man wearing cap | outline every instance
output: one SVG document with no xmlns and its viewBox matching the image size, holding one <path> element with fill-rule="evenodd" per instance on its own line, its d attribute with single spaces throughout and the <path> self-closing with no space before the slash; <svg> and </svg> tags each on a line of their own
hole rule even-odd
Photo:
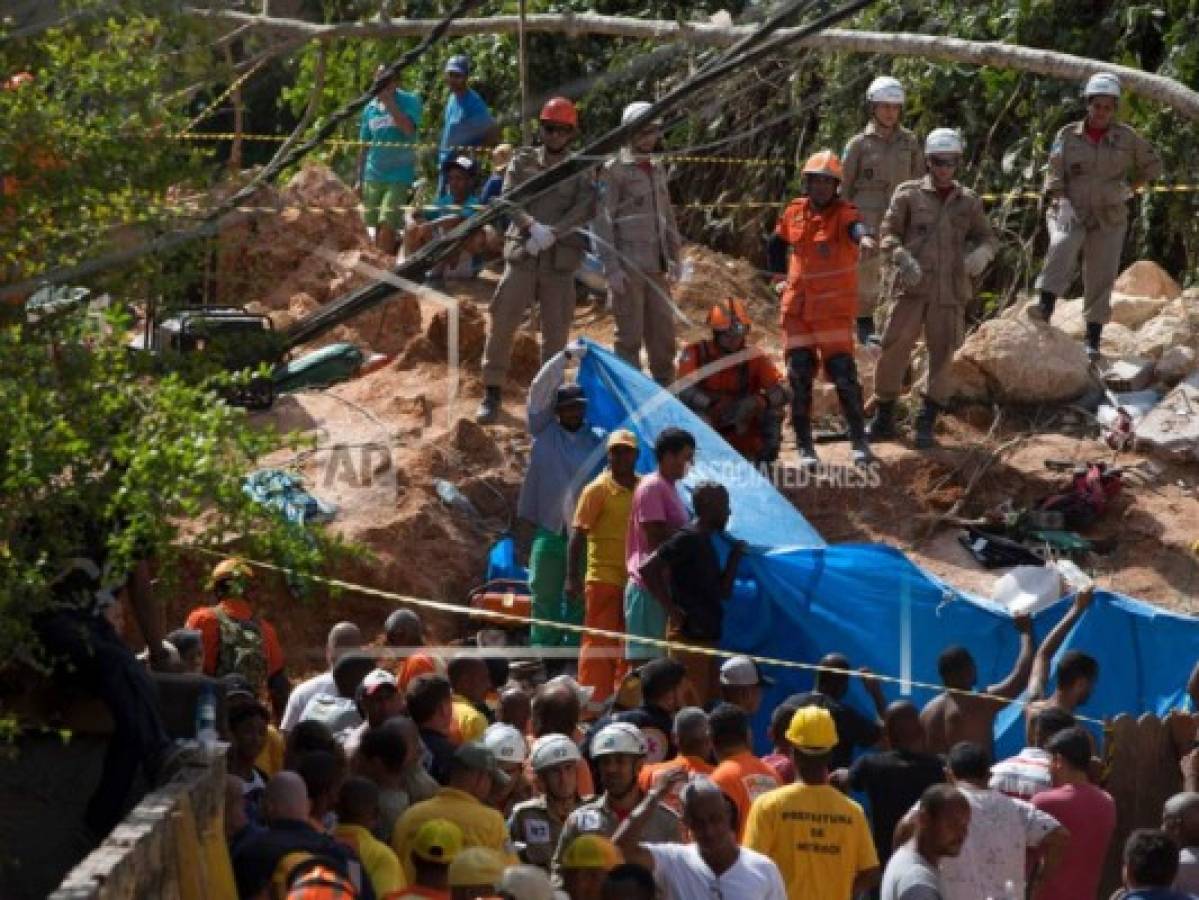
<svg viewBox="0 0 1199 900">
<path fill-rule="evenodd" d="M 462 850 L 463 836 L 460 828 L 452 822 L 442 819 L 433 819 L 423 823 L 414 834 L 407 862 L 413 874 L 409 886 L 385 900 L 449 900 L 448 870 L 450 865 Z"/>
<path fill-rule="evenodd" d="M 1113 283 L 1119 271 L 1129 215 L 1129 202 L 1136 190 L 1162 174 L 1162 161 L 1156 148 L 1129 126 L 1115 120 L 1122 88 L 1118 76 L 1102 71 L 1090 77 L 1083 91 L 1087 109 L 1085 119 L 1060 128 L 1051 147 L 1044 191 L 1049 207 L 1047 214 L 1050 243 L 1036 287 L 1040 292 L 1039 305 L 1027 307 L 1030 316 L 1046 323 L 1051 319 L 1056 301 L 1074 281 L 1079 253 L 1083 255 L 1084 315 L 1086 322 L 1086 351 L 1092 359 L 1098 358 L 1102 329 L 1111 317 L 1110 301 Z"/>
<path fill-rule="evenodd" d="M 438 155 L 438 166 L 441 173 L 438 188 L 439 195 L 444 187 L 444 172 L 442 168 L 448 160 L 472 148 L 495 143 L 499 135 L 499 128 L 483 98 L 469 84 L 471 61 L 468 56 L 459 54 L 451 57 L 447 62 L 444 71 L 446 83 L 450 93 L 445 106 Z"/>
<path fill-rule="evenodd" d="M 710 775 L 715 768 L 710 761 L 714 754 L 712 732 L 707 713 L 699 707 L 686 707 L 678 711 L 674 718 L 672 738 L 679 753 L 672 758 L 656 763 L 646 763 L 639 775 L 639 785 L 643 792 L 649 793 L 658 772 L 680 768 L 690 775 Z M 679 781 L 673 790 L 668 790 L 661 800 L 674 811 L 681 815 L 682 809 L 679 797 L 683 784 Z"/>
<path fill-rule="evenodd" d="M 763 689 L 774 684 L 774 680 L 762 674 L 756 662 L 750 657 L 742 655 L 729 658 L 721 665 L 719 678 L 721 698 L 726 702 L 739 707 L 750 717 L 755 716 L 762 703 Z"/>
<path fill-rule="evenodd" d="M 786 736 L 796 749 L 797 782 L 762 795 L 754 801 L 746 825 L 744 845 L 770 857 L 780 868 L 790 900 L 844 900 L 871 889 L 879 882 L 879 863 L 867 820 L 859 805 L 828 784 L 830 754 L 839 740 L 831 713 L 819 707 L 802 707 L 795 712 Z"/>
<path fill-rule="evenodd" d="M 637 727 L 627 722 L 617 722 L 604 727 L 591 742 L 590 755 L 597 768 L 603 792 L 600 796 L 579 806 L 567 819 L 560 838 L 554 860 L 555 868 L 561 868 L 563 854 L 578 835 L 597 834 L 608 838 L 615 832 L 618 825 L 643 799 L 644 795 L 638 784 L 638 776 L 648 751 L 647 742 Z M 660 802 L 648 814 L 644 833 L 647 840 L 673 842 L 682 840 L 678 816 Z"/>
<path fill-rule="evenodd" d="M 400 89 L 398 75 L 383 84 L 374 98 L 363 108 L 359 136 L 364 145 L 360 150 L 356 170 L 356 188 L 360 189 L 364 208 L 364 223 L 375 230 L 375 246 L 390 257 L 397 251 L 396 232 L 402 222 L 403 208 L 416 177 L 414 146 L 422 120 L 423 110 L 420 98 L 415 94 Z M 375 77 L 381 76 L 384 66 L 380 66 Z"/>
<path fill-rule="evenodd" d="M 509 834 L 522 860 L 548 870 L 568 816 L 582 803 L 577 790 L 578 765 L 581 758 L 578 748 L 570 738 L 560 734 L 547 734 L 534 742 L 529 761 L 535 777 L 539 796 L 514 805 L 508 821 Z"/>
<path fill-rule="evenodd" d="M 621 853 L 609 839 L 597 834 L 583 834 L 574 838 L 562 854 L 560 871 L 562 883 L 570 900 L 600 900 L 604 882 L 609 871 L 623 861 Z"/>
<path fill-rule="evenodd" d="M 210 584 L 217 601 L 214 605 L 194 609 L 188 616 L 184 627 L 201 632 L 203 647 L 203 672 L 210 677 L 221 677 L 231 674 L 246 676 L 254 692 L 268 691 L 276 715 L 285 708 L 290 688 L 285 671 L 285 657 L 275 629 L 270 622 L 254 613 L 253 606 L 255 575 L 251 566 L 242 559 L 231 557 L 214 566 Z"/>
<path fill-rule="evenodd" d="M 602 166 L 598 182 L 599 202 L 594 225 L 597 253 L 603 265 L 609 288 L 616 329 L 614 342 L 615 352 L 635 368 L 641 369 L 641 349 L 644 344 L 652 377 L 664 387 L 673 382 L 675 346 L 674 310 L 666 278 L 677 279 L 680 271 L 681 242 L 663 167 L 651 156 L 662 138 L 659 121 L 645 121 L 618 154 Z M 642 117 L 652 104 L 640 100 L 625 107 L 621 124 L 627 125 Z"/>
<path fill-rule="evenodd" d="M 623 598 L 627 577 L 625 562 L 625 545 L 633 494 L 639 480 L 635 470 L 639 444 L 635 434 L 625 428 L 611 432 L 607 441 L 608 467 L 584 488 L 575 509 L 566 563 L 566 596 L 576 601 L 582 595 L 584 602 L 584 626 L 619 633 L 624 631 Z M 620 639 L 585 633 L 582 637 L 578 671 L 581 682 L 593 689 L 591 703 L 602 704 L 616 689 L 628 668 L 623 659 Z"/>
<path fill-rule="evenodd" d="M 448 233 L 464 221 L 474 216 L 482 206 L 476 191 L 477 163 L 467 155 L 453 156 L 442 165 L 444 189 L 432 202 L 413 210 L 408 217 L 403 237 L 403 256 L 407 258 L 435 239 Z M 495 238 L 495 233 L 491 226 L 485 226 L 472 234 L 457 246 L 453 252 L 429 270 L 428 280 L 436 282 L 446 277 L 474 277 L 476 259 Z"/>
<path fill-rule="evenodd" d="M 364 643 L 359 626 L 351 622 L 343 621 L 337 623 L 329 630 L 326 641 L 325 654 L 326 670 L 300 683 L 290 692 L 280 723 L 280 730 L 286 732 L 294 728 L 299 721 L 309 702 L 316 696 L 323 693 L 328 694 L 337 693 L 333 676 L 333 666 L 340 657 L 350 651 L 360 649 Z"/>
<path fill-rule="evenodd" d="M 495 755 L 498 768 L 507 775 L 509 780 L 507 785 L 496 784 L 486 802 L 507 818 L 516 804 L 529 799 L 533 796 L 533 789 L 525 775 L 525 765 L 528 754 L 528 746 L 524 736 L 512 726 L 501 723 L 489 725 L 483 735 L 482 744 Z"/>
<path fill-rule="evenodd" d="M 529 463 L 518 501 L 517 515 L 525 532 L 534 531 L 529 554 L 529 580 L 532 597 L 532 616 L 536 619 L 582 624 L 584 616 L 583 604 L 578 597 L 566 597 L 565 588 L 567 565 L 567 530 L 579 493 L 602 461 L 602 437 L 585 423 L 587 399 L 579 385 L 565 382 L 566 364 L 586 349 L 581 346 L 555 355 L 538 373 L 528 391 L 528 428 L 533 440 Z M 545 647 L 578 646 L 580 637 L 542 624 L 531 625 L 530 644 Z"/>
<path fill-rule="evenodd" d="M 412 871 L 409 856 L 417 830 L 425 823 L 433 819 L 444 819 L 457 825 L 462 831 L 464 847 L 486 847 L 502 853 L 510 852 L 506 826 L 499 812 L 485 804 L 495 785 L 507 785 L 509 778 L 498 766 L 494 754 L 482 745 L 468 743 L 459 747 L 450 761 L 447 782 L 431 799 L 412 805 L 397 821 L 391 840 L 391 845 L 402 862 L 406 861 L 406 873 L 411 879 Z"/>
<path fill-rule="evenodd" d="M 546 363 L 565 347 L 569 338 L 575 304 L 574 276 L 587 248 L 587 237 L 580 231 L 595 215 L 595 183 L 587 171 L 565 178 L 514 209 L 506 232 L 503 254 L 506 266 L 489 308 L 489 323 L 481 368 L 486 393 L 475 417 L 481 423 L 492 423 L 498 416 L 502 401 L 502 388 L 509 368 L 513 340 L 529 306 L 536 303 L 541 317 L 541 363 Z M 557 96 L 547 101 L 539 114 L 541 147 L 519 149 L 508 167 L 504 183 L 504 194 L 564 161 L 578 129 L 578 113 L 571 101 Z"/>
<path fill-rule="evenodd" d="M 347 755 L 353 755 L 357 749 L 363 735 L 371 728 L 378 727 L 391 718 L 404 712 L 404 700 L 398 689 L 397 680 L 394 674 L 382 668 L 376 668 L 366 675 L 357 691 L 357 704 L 358 710 L 364 721 L 358 726 L 344 735 L 342 743 Z"/>
</svg>

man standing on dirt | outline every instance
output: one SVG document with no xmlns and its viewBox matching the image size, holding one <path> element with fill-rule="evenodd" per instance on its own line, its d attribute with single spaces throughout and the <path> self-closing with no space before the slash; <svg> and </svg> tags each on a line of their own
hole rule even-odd
<svg viewBox="0 0 1199 900">
<path fill-rule="evenodd" d="M 1066 125 L 1059 131 L 1052 146 L 1044 191 L 1050 203 L 1047 218 L 1051 242 L 1036 286 L 1040 292 L 1039 304 L 1027 308 L 1031 318 L 1049 322 L 1057 299 L 1073 282 L 1078 255 L 1083 253 L 1084 309 L 1087 355 L 1097 360 L 1102 330 L 1111 317 L 1110 301 L 1113 283 L 1119 270 L 1128 219 L 1128 203 L 1135 189 L 1160 176 L 1163 166 L 1156 148 L 1130 127 L 1115 120 L 1121 89 L 1117 75 L 1101 72 L 1090 77 L 1083 92 L 1088 111 L 1084 120 Z"/>
<path fill-rule="evenodd" d="M 870 121 L 865 129 L 850 139 L 843 154 L 844 177 L 841 190 L 842 196 L 856 206 L 870 236 L 877 239 L 884 214 L 898 185 L 919 177 L 924 170 L 923 154 L 916 134 L 899 124 L 905 100 L 905 90 L 898 80 L 888 75 L 874 78 L 865 95 L 870 109 Z M 860 345 L 879 341 L 875 331 L 876 317 L 881 313 L 882 275 L 876 240 L 863 243 L 858 268 L 857 338 Z"/>
<path fill-rule="evenodd" d="M 534 529 L 528 560 L 533 619 L 583 624 L 584 606 L 578 595 L 568 597 L 565 591 L 567 570 L 567 529 L 576 506 L 576 499 L 601 460 L 601 437 L 585 423 L 587 400 L 580 385 L 563 383 L 568 360 L 584 351 L 580 348 L 558 354 L 545 365 L 530 385 L 528 397 L 528 429 L 533 441 L 529 464 L 519 497 L 517 513 L 523 527 Z M 579 635 L 541 624 L 532 624 L 530 637 L 533 647 L 579 646 Z"/>
<path fill-rule="evenodd" d="M 605 269 L 615 321 L 615 352 L 635 368 L 641 369 L 641 350 L 644 343 L 652 376 L 663 387 L 673 382 L 675 346 L 674 311 L 666 279 L 677 280 L 680 269 L 681 242 L 663 167 L 650 156 L 661 141 L 661 123 L 650 120 L 631 136 L 628 145 L 602 167 L 598 185 L 599 205 L 594 227 L 597 253 Z M 652 108 L 649 102 L 637 101 L 625 107 L 620 124 L 629 125 Z"/>
<path fill-rule="evenodd" d="M 971 279 L 979 277 L 995 255 L 999 245 L 977 194 L 954 179 L 965 149 L 959 133 L 951 128 L 935 128 L 924 143 L 928 174 L 922 179 L 905 182 L 896 190 L 883 221 L 880 246 L 897 273 L 875 376 L 876 412 L 869 431 L 872 441 L 894 438 L 894 413 L 914 346 L 922 333 L 928 350 L 928 372 L 920 411 L 916 421 L 915 447 L 925 450 L 934 446 L 935 420 L 952 394 L 949 375 L 953 355 L 964 337 L 965 308 L 975 291 Z"/>
<path fill-rule="evenodd" d="M 510 363 L 513 339 L 528 307 L 535 303 L 539 307 L 542 334 L 541 359 L 543 365 L 567 345 L 575 304 L 574 274 L 583 260 L 587 238 L 580 231 L 595 215 L 594 179 L 586 172 L 570 176 L 514 209 L 504 243 L 505 270 L 489 306 L 489 323 L 481 369 L 485 394 L 475 416 L 480 423 L 494 423 L 502 404 L 502 387 Z M 572 101 L 556 96 L 545 103 L 539 115 L 541 147 L 520 149 L 509 165 L 504 180 L 504 194 L 563 161 L 578 131 L 578 113 Z"/>
<path fill-rule="evenodd" d="M 422 103 L 417 95 L 400 89 L 397 77 L 393 77 L 381 87 L 375 98 L 363 108 L 359 138 L 367 144 L 360 149 L 356 170 L 357 180 L 364 206 L 364 220 L 367 226 L 375 229 L 375 246 L 390 257 L 394 257 L 398 245 L 396 233 L 403 220 L 403 208 L 415 179 L 415 156 L 413 150 L 422 117 Z M 376 78 L 384 70 L 380 66 Z"/>
<path fill-rule="evenodd" d="M 868 463 L 872 457 L 866 439 L 862 394 L 854 353 L 854 323 L 857 307 L 857 270 L 860 242 L 872 242 L 855 207 L 837 194 L 843 174 L 839 159 L 826 149 L 810 156 L 802 171 L 806 195 L 791 202 L 780 217 L 770 246 L 771 270 L 787 273 L 781 305 L 787 367 L 792 394 L 792 419 L 801 466 L 813 466 L 819 463 L 812 438 L 811 407 L 814 377 L 822 363 L 827 377 L 834 383 L 848 429 L 854 465 Z"/>
<path fill-rule="evenodd" d="M 624 551 L 633 494 L 639 479 L 635 472 L 638 450 L 637 436 L 631 431 L 622 429 L 612 432 L 607 441 L 609 468 L 589 483 L 580 496 L 575 512 L 566 565 L 566 594 L 569 601 L 584 600 L 584 623 L 588 628 L 624 632 L 623 599 L 627 578 Z M 627 669 L 623 663 L 620 640 L 586 633 L 582 636 L 578 673 L 580 682 L 594 690 L 589 702 L 598 707 L 615 692 Z"/>
</svg>

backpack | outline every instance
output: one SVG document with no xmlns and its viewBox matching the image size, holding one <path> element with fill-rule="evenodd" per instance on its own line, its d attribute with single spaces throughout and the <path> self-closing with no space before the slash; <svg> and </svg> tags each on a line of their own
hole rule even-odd
<svg viewBox="0 0 1199 900">
<path fill-rule="evenodd" d="M 219 678 L 232 674 L 238 674 L 245 678 L 255 692 L 261 691 L 265 686 L 268 673 L 264 639 L 261 628 L 256 618 L 245 620 L 236 619 L 218 606 L 214 610 L 219 628 L 218 659 L 215 675 Z"/>
</svg>

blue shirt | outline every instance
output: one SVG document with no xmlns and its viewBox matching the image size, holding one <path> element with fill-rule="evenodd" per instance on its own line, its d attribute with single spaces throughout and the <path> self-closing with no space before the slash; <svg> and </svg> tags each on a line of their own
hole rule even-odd
<svg viewBox="0 0 1199 900">
<path fill-rule="evenodd" d="M 493 173 L 485 182 L 481 196 L 481 203 L 486 204 L 495 198 L 501 196 L 502 192 L 504 177 L 503 173 Z"/>
<path fill-rule="evenodd" d="M 363 177 L 364 181 L 411 185 L 415 180 L 415 155 L 411 146 L 417 142 L 418 134 L 405 135 L 395 123 L 379 98 L 375 98 L 363 108 L 360 130 L 360 140 L 371 142 L 372 146 L 368 147 Z M 396 104 L 401 112 L 411 119 L 415 128 L 420 129 L 422 114 L 422 103 L 415 94 L 397 89 L 394 93 Z M 392 146 L 398 144 L 406 146 Z"/>
<path fill-rule="evenodd" d="M 443 127 L 438 158 L 439 167 L 456 153 L 454 147 L 479 146 L 495 122 L 485 102 L 477 92 L 468 88 L 461 97 L 452 92 L 446 102 Z"/>
</svg>

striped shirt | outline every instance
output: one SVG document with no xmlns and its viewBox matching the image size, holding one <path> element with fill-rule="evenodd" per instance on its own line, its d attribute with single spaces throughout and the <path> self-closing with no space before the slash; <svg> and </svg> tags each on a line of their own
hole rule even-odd
<svg viewBox="0 0 1199 900">
<path fill-rule="evenodd" d="M 1050 755 L 1046 750 L 1035 747 L 1026 747 L 1018 755 L 999 762 L 992 767 L 990 784 L 991 788 L 1016 799 L 1030 800 L 1037 794 L 1053 787 L 1049 771 Z"/>
</svg>

